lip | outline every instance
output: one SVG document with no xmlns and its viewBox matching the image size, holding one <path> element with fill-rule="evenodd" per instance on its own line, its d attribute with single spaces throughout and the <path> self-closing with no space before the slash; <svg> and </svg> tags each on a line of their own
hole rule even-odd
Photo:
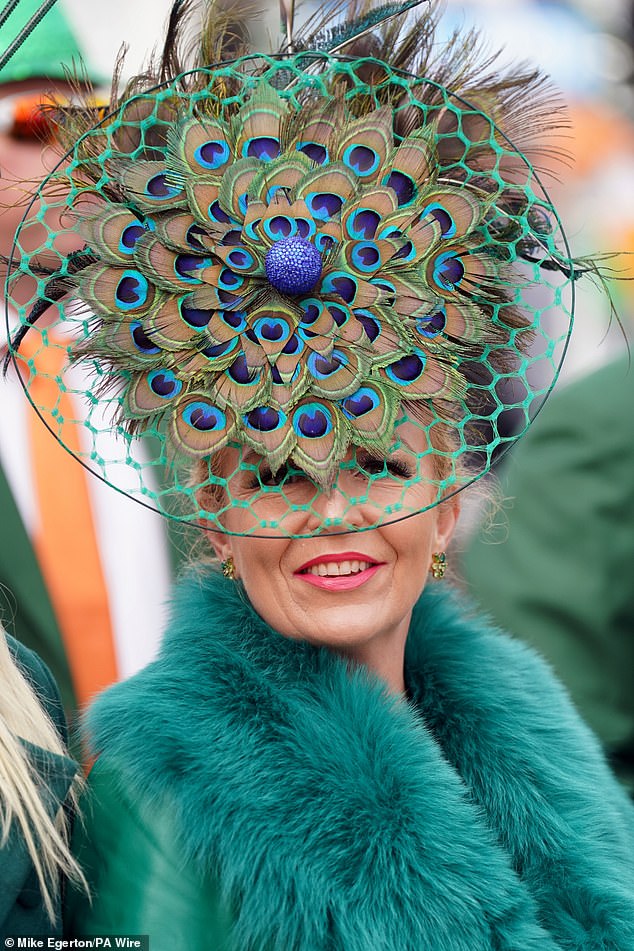
<svg viewBox="0 0 634 951">
<path fill-rule="evenodd" d="M 373 567 L 381 564 L 375 558 L 363 553 L 353 551 L 345 552 L 328 553 L 320 555 L 302 564 L 294 573 L 299 574 L 318 564 L 328 564 L 346 561 L 364 561 L 371 562 Z"/>
<path fill-rule="evenodd" d="M 337 552 L 318 556 L 306 562 L 294 572 L 295 576 L 309 584 L 320 589 L 330 591 L 349 591 L 364 585 L 377 573 L 384 563 L 379 561 L 366 554 L 355 552 Z M 318 564 L 329 564 L 351 560 L 371 562 L 370 567 L 353 575 L 324 577 L 305 572 L 309 568 Z"/>
</svg>

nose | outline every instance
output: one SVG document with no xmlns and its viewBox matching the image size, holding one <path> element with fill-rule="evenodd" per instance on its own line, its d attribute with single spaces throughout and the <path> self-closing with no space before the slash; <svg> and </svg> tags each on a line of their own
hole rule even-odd
<svg viewBox="0 0 634 951">
<path fill-rule="evenodd" d="M 311 533 L 320 531 L 329 532 L 343 532 L 358 529 L 367 524 L 362 505 L 344 491 L 339 485 L 335 484 L 331 489 L 321 488 L 311 502 L 310 511 L 306 524 L 306 531 Z"/>
</svg>

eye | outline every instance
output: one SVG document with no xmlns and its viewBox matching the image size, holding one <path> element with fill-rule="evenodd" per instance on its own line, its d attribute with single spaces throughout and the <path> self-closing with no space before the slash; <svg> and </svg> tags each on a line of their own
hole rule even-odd
<svg viewBox="0 0 634 951">
<path fill-rule="evenodd" d="M 384 475 L 388 472 L 385 459 L 375 459 L 369 458 L 362 462 L 358 460 L 359 465 L 357 472 L 360 476 Z"/>
<path fill-rule="evenodd" d="M 398 457 L 380 458 L 364 453 L 357 453 L 356 459 L 357 465 L 356 473 L 361 477 L 381 477 L 405 480 L 412 479 L 416 474 L 414 466 L 409 462 Z"/>
<path fill-rule="evenodd" d="M 309 479 L 302 470 L 296 469 L 285 465 L 280 467 L 274 474 L 269 467 L 264 465 L 260 468 L 259 473 L 254 473 L 254 488 L 267 487 L 282 487 L 303 482 Z"/>
</svg>

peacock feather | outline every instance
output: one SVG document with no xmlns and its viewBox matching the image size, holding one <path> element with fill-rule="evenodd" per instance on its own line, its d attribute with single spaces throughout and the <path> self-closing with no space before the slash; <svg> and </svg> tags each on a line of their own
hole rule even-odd
<svg viewBox="0 0 634 951">
<path fill-rule="evenodd" d="M 388 446 L 402 401 L 439 399 L 449 404 L 464 397 L 465 380 L 459 369 L 463 353 L 498 342 L 504 335 L 487 308 L 486 285 L 499 283 L 503 264 L 485 244 L 484 227 L 495 199 L 478 180 L 459 184 L 449 178 L 434 147 L 439 118 L 403 139 L 394 134 L 393 109 L 383 105 L 356 117 L 354 100 L 311 93 L 301 108 L 264 77 L 249 91 L 231 118 L 183 117 L 170 126 L 162 160 L 108 158 L 104 167 L 122 195 L 119 204 L 105 203 L 77 226 L 98 262 L 78 274 L 76 294 L 90 305 L 103 327 L 80 345 L 81 355 L 99 358 L 127 377 L 123 416 L 137 428 L 160 415 L 182 454 L 209 455 L 233 438 L 268 451 L 273 437 L 276 465 L 295 464 L 321 485 L 329 483 L 350 446 Z M 365 418 L 382 406 L 379 426 Z M 324 120 L 330 110 L 342 118 L 333 125 Z"/>
<path fill-rule="evenodd" d="M 518 86 L 531 98 L 540 81 L 529 76 L 505 85 L 467 66 L 467 52 L 452 46 L 455 93 L 445 88 L 451 58 L 440 59 L 435 79 L 401 69 L 429 63 L 432 12 L 403 34 L 397 17 L 421 1 L 374 8 L 357 1 L 340 28 L 317 24 L 303 36 L 294 29 L 294 3 L 284 5 L 284 55 L 245 56 L 241 29 L 207 21 L 202 48 L 239 57 L 173 77 L 180 60 L 176 5 L 155 89 L 129 87 L 104 119 L 91 126 L 87 117 L 67 111 L 59 120 L 69 140 L 82 133 L 39 197 L 62 194 L 66 230 L 78 237 L 83 262 L 73 268 L 62 258 L 44 296 L 81 327 L 70 348 L 73 362 L 97 368 L 103 388 L 116 392 L 117 425 L 125 434 L 158 433 L 168 441 L 167 459 L 181 467 L 212 456 L 225 446 L 243 446 L 266 458 L 273 472 L 295 466 L 319 487 L 331 487 L 342 464 L 353 452 L 388 453 L 403 417 L 443 422 L 455 430 L 454 457 L 474 451 L 478 424 L 493 421 L 490 396 L 511 369 L 516 375 L 537 328 L 530 299 L 540 267 L 526 268 L 527 248 L 539 247 L 542 258 L 558 260 L 556 217 L 531 163 L 509 140 L 516 131 L 531 145 L 519 120 Z M 45 248 L 22 255 L 22 269 L 37 274 Z M 413 39 L 417 28 L 422 41 L 417 51 Z"/>
</svg>

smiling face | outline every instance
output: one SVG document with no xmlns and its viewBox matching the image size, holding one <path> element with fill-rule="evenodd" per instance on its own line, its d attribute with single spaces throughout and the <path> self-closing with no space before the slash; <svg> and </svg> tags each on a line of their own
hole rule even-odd
<svg viewBox="0 0 634 951">
<path fill-rule="evenodd" d="M 412 507 L 422 509 L 435 498 L 434 456 L 420 456 L 413 471 L 412 453 L 397 450 L 384 460 L 375 460 L 339 473 L 339 487 L 315 494 L 311 513 L 297 513 L 296 534 L 313 532 L 312 537 L 289 538 L 269 537 L 263 538 L 213 534 L 210 538 L 218 556 L 224 560 L 231 555 L 239 578 L 255 610 L 279 634 L 339 651 L 377 669 L 376 657 L 391 658 L 402 665 L 402 655 L 412 610 L 426 583 L 432 552 L 443 550 L 449 542 L 460 507 L 456 496 L 420 514 L 369 530 L 340 534 L 319 525 L 337 523 L 345 512 L 346 522 L 356 529 L 364 529 L 377 523 L 377 508 L 389 505 L 391 494 L 399 498 L 405 492 Z M 223 516 L 228 531 L 238 533 L 252 524 L 252 516 L 246 508 L 233 508 Z M 414 449 L 421 436 L 419 428 L 407 423 L 398 432 L 402 441 Z M 365 500 L 350 509 L 347 498 L 353 490 L 341 485 L 342 479 L 357 482 L 356 495 Z M 303 484 L 299 475 L 290 488 L 299 494 L 315 493 L 315 486 Z M 403 483 L 416 476 L 428 476 L 404 488 Z M 277 492 L 271 491 L 270 506 L 278 505 Z M 372 475 L 371 492 L 360 489 Z M 243 496 L 248 499 L 249 483 L 244 483 Z"/>
</svg>

